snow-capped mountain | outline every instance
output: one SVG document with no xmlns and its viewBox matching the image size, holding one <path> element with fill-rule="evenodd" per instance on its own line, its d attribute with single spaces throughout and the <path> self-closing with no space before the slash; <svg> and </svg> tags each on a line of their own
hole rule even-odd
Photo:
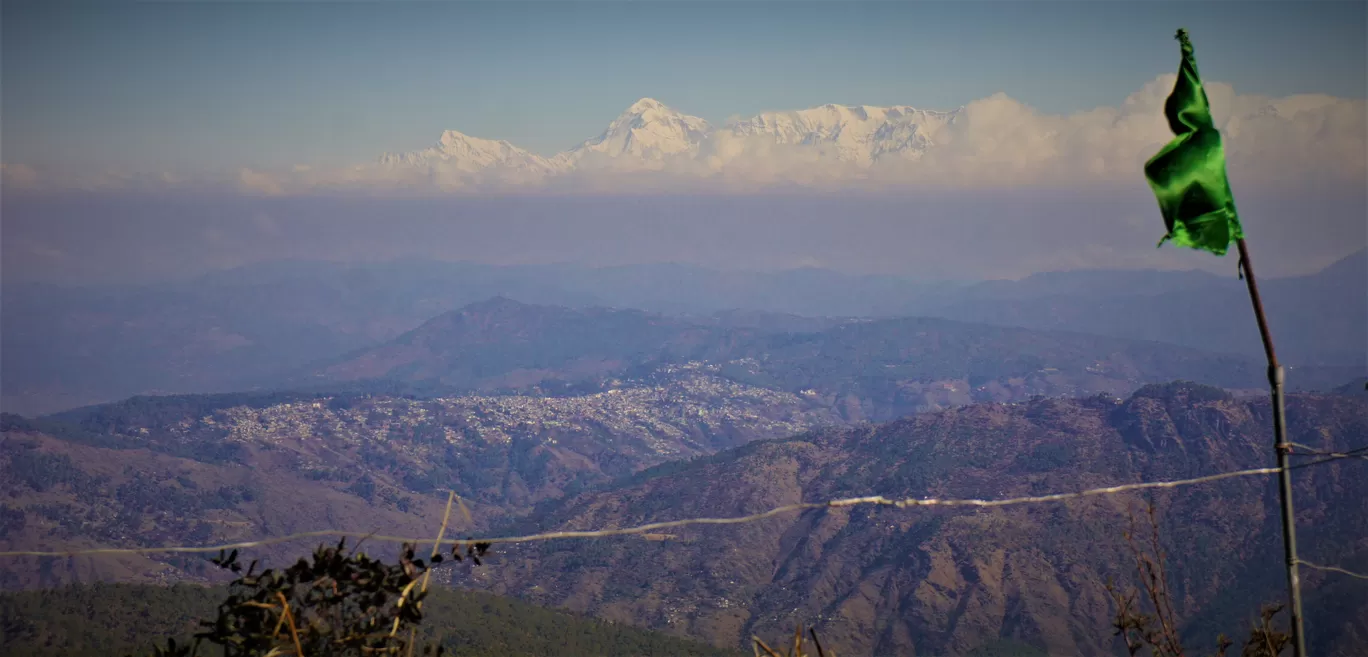
<svg viewBox="0 0 1368 657">
<path fill-rule="evenodd" d="M 645 97 L 630 105 L 597 136 L 557 154 L 535 154 L 504 140 L 476 137 L 448 129 L 432 145 L 410 152 L 385 154 L 367 163 L 295 167 L 272 171 L 247 168 L 201 176 L 115 170 L 75 176 L 15 163 L 0 163 L 0 177 L 10 189 L 105 189 L 168 186 L 227 185 L 253 195 L 275 196 L 323 190 L 505 193 L 534 188 L 555 193 L 722 191 L 805 189 L 870 190 L 1070 186 L 1088 182 L 1134 185 L 1146 161 L 1174 137 L 1163 112 L 1177 75 L 1164 74 L 1144 84 L 1121 103 L 1063 114 L 1043 113 L 999 91 L 950 111 L 931 111 L 908 106 L 825 105 L 794 111 L 772 111 L 717 125 Z M 1272 187 L 1334 183 L 1359 189 L 1368 176 L 1368 100 L 1311 94 L 1276 98 L 1237 94 L 1229 84 L 1204 84 L 1233 178 L 1244 184 Z"/>
<path fill-rule="evenodd" d="M 954 120 L 958 112 L 938 112 L 921 110 L 906 106 L 883 107 L 861 106 L 842 106 L 829 104 L 820 107 L 796 111 L 763 113 L 750 119 L 731 124 L 727 129 L 739 136 L 763 136 L 771 138 L 778 144 L 826 147 L 840 161 L 868 165 L 888 154 L 917 158 L 935 143 L 935 134 Z"/>
<path fill-rule="evenodd" d="M 610 123 L 603 133 L 558 156 L 564 161 L 573 164 L 595 155 L 600 155 L 612 158 L 629 158 L 646 161 L 657 161 L 680 155 L 697 155 L 700 146 L 712 131 L 712 127 L 703 119 L 681 113 L 654 99 L 643 98 L 632 105 Z"/>
<path fill-rule="evenodd" d="M 721 138 L 758 139 L 771 144 L 819 147 L 826 156 L 848 163 L 867 166 L 888 155 L 916 158 L 934 145 L 937 132 L 954 121 L 959 112 L 932 112 L 905 106 L 886 107 L 826 105 L 805 110 L 765 113 L 717 128 L 704 119 L 677 111 L 655 99 L 643 98 L 632 104 L 599 135 L 553 157 L 541 157 L 506 142 L 475 138 L 448 130 L 435 146 L 420 151 L 383 155 L 380 161 L 384 165 L 474 174 L 497 168 L 544 174 L 567 172 L 585 166 L 652 169 L 671 159 L 692 160 L 707 152 L 713 155 L 711 167 L 723 166 L 709 142 Z"/>
<path fill-rule="evenodd" d="M 548 159 L 534 154 L 503 140 L 491 140 L 472 137 L 454 130 L 446 130 L 434 145 L 422 150 L 398 154 L 386 153 L 379 158 L 380 164 L 400 167 L 433 168 L 438 167 L 456 172 L 475 173 L 494 168 L 538 174 L 550 173 L 555 167 Z"/>
<path fill-rule="evenodd" d="M 641 98 L 613 120 L 601 134 L 554 156 L 537 155 L 507 142 L 476 138 L 450 130 L 432 147 L 414 152 L 382 156 L 379 180 L 457 188 L 560 182 L 572 188 L 612 188 L 621 183 L 639 191 L 657 183 L 693 185 L 696 180 L 737 188 L 770 185 L 1021 185 L 1031 181 L 1065 185 L 1083 178 L 1132 180 L 1146 160 L 1173 136 L 1161 111 L 1175 79 L 1169 74 L 1147 84 L 1118 107 L 1103 107 L 1067 115 L 1042 114 L 1000 92 L 950 111 L 930 111 L 908 106 L 824 105 L 803 110 L 766 112 L 719 126 L 676 110 L 655 99 Z M 1347 180 L 1361 180 L 1368 164 L 1364 156 L 1363 100 L 1300 96 L 1279 99 L 1236 95 L 1231 87 L 1214 83 L 1207 86 L 1219 128 L 1229 139 L 1225 146 L 1233 171 L 1241 175 L 1275 161 L 1281 170 L 1296 165 Z M 619 173 L 651 175 L 617 177 Z"/>
</svg>

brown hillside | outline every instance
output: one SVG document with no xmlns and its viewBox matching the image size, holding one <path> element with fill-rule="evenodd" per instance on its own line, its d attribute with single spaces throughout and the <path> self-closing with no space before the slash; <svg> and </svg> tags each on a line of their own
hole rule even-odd
<svg viewBox="0 0 1368 657">
<path fill-rule="evenodd" d="M 616 539 L 552 542 L 511 550 L 480 578 L 489 590 L 729 645 L 738 645 L 752 634 L 779 635 L 796 621 L 811 622 L 847 655 L 962 655 L 1007 640 L 1038 646 L 1055 655 L 1111 655 L 1110 609 L 1103 587 L 1108 577 L 1130 578 L 1122 539 L 1128 505 L 1139 505 L 1141 495 L 1121 495 L 1061 503 L 979 510 L 858 508 L 815 511 L 746 525 L 672 530 L 669 540 Z M 1044 400 L 1022 405 L 975 405 L 872 427 L 821 431 L 782 441 L 763 442 L 636 480 L 613 490 L 580 495 L 545 513 L 538 524 L 545 528 L 613 527 L 674 518 L 744 515 L 782 504 L 879 493 L 890 497 L 1003 498 L 1140 481 L 1180 478 L 1266 465 L 1271 461 L 1268 404 L 1262 400 L 1237 400 L 1212 388 L 1180 384 L 1145 388 L 1130 399 Z M 1216 630 L 1242 634 L 1259 601 L 1280 599 L 1280 539 L 1272 477 L 1250 477 L 1158 493 L 1182 616 L 1207 647 Z M 1298 471 L 1296 493 L 1305 559 L 1348 564 L 1368 558 L 1368 498 L 1360 461 L 1347 461 Z M 1337 449 L 1368 443 L 1368 404 L 1345 397 L 1295 396 L 1289 400 L 1290 430 L 1298 442 Z M 1368 617 L 1368 606 L 1321 596 L 1338 582 L 1332 574 L 1306 573 L 1309 625 L 1323 654 L 1345 654 L 1352 637 L 1345 629 Z"/>
</svg>

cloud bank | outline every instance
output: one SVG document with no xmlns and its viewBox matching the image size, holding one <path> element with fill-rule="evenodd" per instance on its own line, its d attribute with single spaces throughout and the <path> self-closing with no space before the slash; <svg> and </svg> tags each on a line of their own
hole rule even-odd
<svg viewBox="0 0 1368 657">
<path fill-rule="evenodd" d="M 774 112 L 716 128 L 645 98 L 611 123 L 607 132 L 576 149 L 545 159 L 507 143 L 471 138 L 450 130 L 433 148 L 348 166 L 267 171 L 248 168 L 216 176 L 185 177 L 164 173 L 109 172 L 85 176 L 35 169 L 22 163 L 4 164 L 3 183 L 10 190 L 208 189 L 271 197 L 338 192 L 374 194 L 425 195 L 545 192 L 549 193 L 758 192 L 796 188 L 826 190 L 964 189 L 1143 185 L 1141 167 L 1171 136 L 1162 112 L 1175 75 L 1157 77 L 1118 105 L 1065 115 L 1043 114 L 999 92 L 949 112 L 924 112 L 910 108 L 825 107 L 795 112 Z M 1237 186 L 1305 188 L 1323 186 L 1361 188 L 1368 179 L 1368 103 L 1316 94 L 1274 98 L 1239 94 L 1227 83 L 1206 84 L 1218 128 L 1223 132 L 1232 183 Z"/>
</svg>

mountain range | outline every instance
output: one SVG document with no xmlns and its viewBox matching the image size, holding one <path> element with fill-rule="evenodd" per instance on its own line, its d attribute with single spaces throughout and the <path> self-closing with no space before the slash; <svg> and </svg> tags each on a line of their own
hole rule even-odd
<svg viewBox="0 0 1368 657">
<path fill-rule="evenodd" d="M 795 184 L 809 186 L 834 181 L 848 188 L 863 181 L 886 184 L 1018 183 L 1025 180 L 1113 179 L 1138 176 L 1141 163 L 1172 137 L 1161 113 L 1174 76 L 1165 75 L 1151 82 L 1116 108 L 1104 107 L 1068 116 L 1043 115 L 1001 93 L 943 112 L 910 107 L 828 104 L 801 110 L 765 112 L 715 125 L 648 97 L 633 102 L 597 136 L 551 156 L 538 155 L 511 143 L 447 130 L 429 148 L 380 155 L 378 179 L 432 184 L 439 188 L 475 188 L 504 185 L 525 186 L 568 177 L 573 188 L 589 184 L 591 172 L 672 174 L 676 181 L 705 179 L 726 184 Z M 1298 160 L 1298 167 L 1313 167 L 1335 180 L 1355 181 L 1351 172 L 1363 170 L 1364 158 L 1343 145 L 1362 142 L 1363 126 L 1350 117 L 1362 115 L 1362 102 L 1321 96 L 1298 96 L 1278 99 L 1237 95 L 1226 85 L 1208 84 L 1218 128 L 1228 137 L 1227 150 L 1235 168 L 1252 172 L 1273 151 Z M 1318 135 L 1343 134 L 1342 141 L 1291 145 L 1288 134 Z M 1334 154 L 1335 166 L 1316 162 L 1310 153 Z M 633 185 L 640 190 L 648 179 L 637 177 Z M 354 182 L 362 166 L 344 178 Z"/>
<path fill-rule="evenodd" d="M 695 367 L 713 371 L 723 379 L 787 394 L 798 394 L 837 412 L 848 421 L 881 421 L 912 413 L 980 401 L 1022 401 L 1034 396 L 1083 396 L 1100 392 L 1124 395 L 1146 383 L 1184 378 L 1237 388 L 1259 389 L 1264 376 L 1257 360 L 1168 345 L 1056 331 L 1038 331 L 925 318 L 847 320 L 810 332 L 767 332 L 748 327 L 711 326 L 635 310 L 579 309 L 533 306 L 500 297 L 445 313 L 385 344 L 354 352 L 315 367 L 307 375 L 287 379 L 286 388 L 387 390 L 396 385 L 409 390 L 502 392 L 529 391 L 536 395 L 608 390 Z M 1324 385 L 1343 381 L 1333 370 Z"/>
<path fill-rule="evenodd" d="M 714 372 L 693 370 L 594 394 L 563 397 L 446 397 L 419 399 L 373 394 L 319 396 L 296 394 L 144 398 L 37 419 L 0 416 L 0 550 L 215 543 L 331 528 L 423 537 L 440 521 L 446 488 L 460 492 L 474 515 L 453 519 L 452 533 L 486 535 L 626 525 L 693 516 L 744 515 L 784 504 L 852 496 L 1000 498 L 1193 476 L 1268 465 L 1272 440 L 1268 402 L 1186 382 L 1144 386 L 1124 400 L 1110 395 L 961 406 L 878 424 L 845 422 L 812 400 L 722 381 Z M 829 509 L 738 525 L 585 542 L 561 541 L 495 549 L 484 569 L 452 571 L 449 582 L 735 648 L 749 635 L 782 636 L 796 622 L 813 623 L 844 655 L 1112 654 L 1105 580 L 1130 581 L 1124 538 L 1125 514 L 1146 498 L 1136 495 L 985 510 Z M 1243 478 L 1155 494 L 1185 636 L 1208 646 L 1218 632 L 1239 633 L 1257 603 L 1280 596 L 1277 494 L 1270 478 Z M 1298 470 L 1295 481 L 1304 559 L 1361 570 L 1368 564 L 1368 506 L 1356 460 Z M 154 554 L 10 560 L 0 565 L 0 588 L 19 589 L 106 580 L 211 583 L 214 569 L 198 557 Z M 1354 581 L 1307 570 L 1304 585 L 1316 654 L 1349 657 L 1360 643 L 1368 599 Z M 1291 440 L 1328 452 L 1360 447 L 1368 433 L 1368 397 L 1294 393 L 1287 414 Z M 292 562 L 307 545 L 286 543 L 250 551 L 269 565 Z"/>
<path fill-rule="evenodd" d="M 1044 113 L 998 91 L 943 112 L 911 106 L 832 103 L 803 109 L 770 111 L 713 123 L 648 97 L 633 102 L 596 135 L 555 153 L 536 153 L 490 134 L 475 135 L 434 125 L 435 142 L 413 150 L 380 154 L 364 162 L 299 165 L 271 170 L 251 168 L 201 175 L 173 172 L 108 170 L 86 175 L 48 170 L 35 163 L 7 163 L 0 168 L 7 187 L 17 190 L 108 189 L 216 189 L 224 185 L 255 195 L 277 196 L 328 191 L 499 191 L 537 189 L 578 192 L 611 190 L 638 193 L 650 189 L 737 191 L 826 187 L 842 189 L 974 188 L 1140 182 L 1142 163 L 1173 137 L 1162 111 L 1177 76 L 1164 73 L 1117 103 L 1061 114 Z M 1359 193 L 1365 175 L 1363 99 L 1301 93 L 1280 98 L 1238 93 L 1228 84 L 1207 82 L 1204 86 L 1235 177 L 1257 184 L 1328 186 Z M 552 104 L 537 113 L 548 123 L 563 121 Z"/>
<path fill-rule="evenodd" d="M 5 281 L 0 316 L 0 409 L 27 414 L 44 413 L 137 395 L 277 388 L 310 366 L 384 344 L 446 312 L 500 296 L 531 305 L 631 309 L 664 314 L 670 322 L 773 333 L 813 333 L 855 318 L 923 317 L 1155 341 L 1255 358 L 1263 353 L 1241 281 L 1196 271 L 1081 271 L 1037 274 L 1017 281 L 923 281 L 894 276 L 854 275 L 816 268 L 774 272 L 733 272 L 670 264 L 601 268 L 566 266 L 505 266 L 421 261 L 349 265 L 312 262 L 281 262 L 221 271 L 190 280 L 144 285 L 71 287 Z M 1368 274 L 1368 252 L 1360 252 L 1310 276 L 1261 281 L 1280 354 L 1287 365 L 1340 368 L 1328 382 L 1289 377 L 1292 385 L 1327 389 L 1362 374 L 1368 366 L 1368 297 L 1360 292 Z"/>
<path fill-rule="evenodd" d="M 115 354 L 123 331 L 176 339 L 161 321 L 220 329 L 196 344 L 225 365 L 290 353 L 287 341 L 253 352 L 244 331 L 295 325 L 291 340 L 310 345 L 308 326 L 374 336 L 349 349 L 314 343 L 314 357 L 244 372 L 262 381 L 253 392 L 141 397 L 34 418 L 0 416 L 0 548 L 34 549 L 222 542 L 338 527 L 425 536 L 438 520 L 445 490 L 458 491 L 474 514 L 452 528 L 469 535 L 648 522 L 686 514 L 739 515 L 794 501 L 853 495 L 1003 497 L 1256 467 L 1267 463 L 1269 414 L 1261 359 L 1145 340 L 922 317 L 807 317 L 758 309 L 671 315 L 630 308 L 533 304 L 498 296 L 441 311 L 457 295 L 521 284 L 525 294 L 595 296 L 575 286 L 605 273 L 570 269 L 559 279 L 488 267 L 432 264 L 419 284 L 397 293 L 389 281 L 412 275 L 414 266 L 342 270 L 289 264 L 233 273 L 163 300 L 166 290 L 123 290 L 74 317 L 40 296 L 23 300 L 72 335 L 90 329 Z M 1117 499 L 1035 510 L 1027 508 L 968 514 L 854 510 L 777 519 L 726 533 L 678 532 L 586 545 L 553 543 L 498 552 L 501 568 L 451 582 L 735 648 L 751 633 L 775 636 L 796 620 L 815 623 L 846 654 L 992 654 L 1019 648 L 1058 654 L 1106 654 L 1110 639 L 1104 581 L 1125 575 Z M 1277 538 L 1271 483 L 1243 481 L 1162 496 L 1188 630 L 1195 638 L 1237 629 L 1253 600 L 1273 598 L 1278 579 L 1263 565 Z M 1189 272 L 1044 275 L 1025 280 L 906 289 L 881 280 L 810 271 L 746 279 L 759 289 L 787 280 L 839 297 L 842 281 L 905 292 L 913 303 L 1084 304 L 1119 286 L 1141 287 L 1181 308 L 1227 294 L 1211 276 Z M 1308 556 L 1355 568 L 1365 556 L 1363 493 L 1348 463 L 1320 467 L 1296 479 Z M 1349 394 L 1293 394 L 1287 417 L 1293 440 L 1332 452 L 1357 447 L 1368 434 L 1360 368 L 1291 366 L 1294 386 Z M 97 558 L 16 560 L 0 568 L 0 588 L 29 588 L 98 580 L 213 582 L 204 561 L 173 556 L 117 555 Z M 1307 574 L 1308 601 L 1324 624 L 1368 613 L 1368 601 L 1319 574 Z M 1352 260 L 1319 278 L 1287 279 L 1288 294 L 1339 295 Z M 1347 622 L 1317 629 L 1319 654 L 1342 655 L 1362 637 Z M 159 348 L 182 373 L 206 371 L 183 340 L 170 339 Z M 609 277 L 599 293 L 641 294 L 657 283 Z M 258 552 L 272 563 L 291 559 L 297 545 L 274 545 Z M 235 300 L 202 316 L 186 310 L 207 298 Z M 462 271 L 467 289 L 445 287 L 449 267 Z M 394 317 L 428 316 L 406 331 Z M 221 330 L 230 316 L 244 332 Z M 44 344 L 30 324 L 27 344 Z"/>
<path fill-rule="evenodd" d="M 639 99 L 613 120 L 601 134 L 552 157 L 541 157 L 506 141 L 476 138 L 451 129 L 443 132 L 435 144 L 425 149 L 404 153 L 388 153 L 379 157 L 381 165 L 466 174 L 491 173 L 522 181 L 531 181 L 589 166 L 661 169 L 671 159 L 692 161 L 714 171 L 739 154 L 735 148 L 750 140 L 781 146 L 809 146 L 839 161 L 867 167 L 881 160 L 894 158 L 917 159 L 935 144 L 942 131 L 964 113 L 963 108 L 948 112 L 926 111 L 904 106 L 884 107 L 827 105 L 799 111 L 765 113 L 718 128 L 703 119 L 680 112 L 652 98 Z"/>
<path fill-rule="evenodd" d="M 359 495 L 371 504 L 378 494 L 391 512 L 407 510 L 409 496 L 447 487 L 501 515 L 522 513 L 532 505 L 671 461 L 707 455 L 754 441 L 980 402 L 1020 403 L 1042 396 L 1125 395 L 1148 383 L 1189 378 L 1237 388 L 1259 390 L 1263 373 L 1258 361 L 1168 345 L 1096 336 L 969 324 L 939 319 L 841 320 L 803 332 L 776 332 L 719 322 L 709 325 L 639 311 L 536 306 L 498 298 L 445 313 L 383 345 L 354 351 L 283 378 L 285 391 L 133 398 L 32 419 L 6 415 L 11 429 L 50 435 L 74 444 L 70 462 L 116 463 L 126 459 L 99 450 L 149 450 L 172 459 L 191 459 L 216 469 L 236 463 L 251 464 L 251 470 L 218 475 L 193 490 L 248 485 L 243 477 L 290 481 L 301 489 L 322 487 L 317 500 Z M 176 500 L 186 496 L 165 491 L 148 499 Z M 70 468 L 46 461 L 41 469 L 61 473 Z M 107 493 L 122 500 L 121 485 L 110 484 Z M 104 523 L 86 517 L 87 528 Z"/>
</svg>

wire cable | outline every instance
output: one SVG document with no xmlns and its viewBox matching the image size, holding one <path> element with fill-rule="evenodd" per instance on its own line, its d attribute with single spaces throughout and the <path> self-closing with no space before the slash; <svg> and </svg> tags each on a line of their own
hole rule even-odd
<svg viewBox="0 0 1368 657">
<path fill-rule="evenodd" d="M 792 512 L 826 508 L 840 508 L 864 505 L 891 506 L 900 509 L 912 507 L 996 507 L 1061 501 L 1140 490 L 1173 488 L 1212 482 L 1239 477 L 1277 474 L 1280 468 L 1257 468 L 1179 480 L 1124 484 L 1081 491 L 1000 499 L 953 499 L 919 498 L 891 499 L 881 496 L 852 497 L 819 502 L 784 505 L 751 515 L 719 518 L 702 517 L 650 523 L 631 527 L 575 531 L 556 531 L 520 536 L 440 540 L 437 544 L 462 545 L 479 543 L 494 544 L 511 544 L 566 539 L 586 539 L 649 533 L 657 530 L 696 525 L 727 525 L 753 522 Z M 308 538 L 363 538 L 379 542 L 418 544 L 432 539 L 389 536 L 349 531 L 319 530 L 263 539 L 209 546 L 176 546 L 129 548 L 101 548 L 61 551 L 41 551 L 25 550 L 0 552 L 0 557 L 64 557 L 106 555 L 138 555 L 162 553 L 208 553 L 273 545 Z"/>
<path fill-rule="evenodd" d="M 1363 574 L 1350 571 L 1340 567 L 1319 565 L 1308 561 L 1298 559 L 1297 564 L 1314 569 L 1332 572 L 1336 572 L 1356 578 L 1368 580 L 1368 574 Z"/>
<path fill-rule="evenodd" d="M 1359 459 L 1368 460 L 1368 453 L 1360 453 L 1356 450 L 1352 452 L 1332 454 L 1332 455 L 1316 460 L 1302 463 L 1288 467 L 1289 470 L 1296 470 L 1304 468 L 1347 459 Z"/>
<path fill-rule="evenodd" d="M 1354 449 L 1343 452 L 1330 452 L 1298 443 L 1287 443 L 1291 446 L 1301 448 L 1308 451 L 1290 453 L 1289 456 L 1316 456 L 1346 458 L 1368 458 L 1368 446 Z"/>
</svg>

